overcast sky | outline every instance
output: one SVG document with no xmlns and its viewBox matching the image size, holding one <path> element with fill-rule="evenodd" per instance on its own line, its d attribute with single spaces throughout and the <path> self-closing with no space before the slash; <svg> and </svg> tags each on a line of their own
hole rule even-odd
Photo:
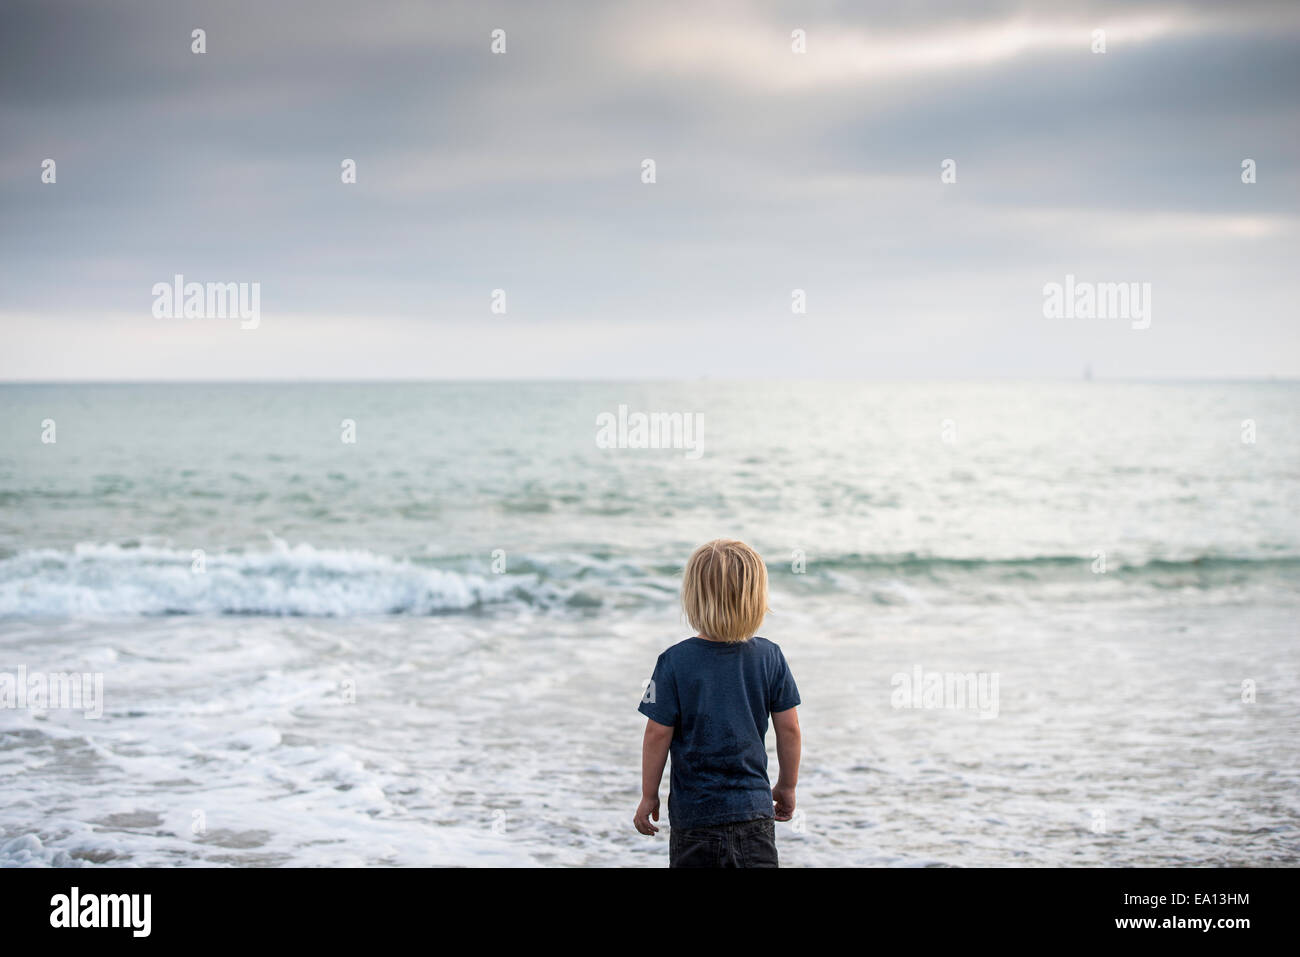
<svg viewBox="0 0 1300 957">
<path fill-rule="evenodd" d="M 1078 377 L 1089 362 L 1098 377 L 1300 376 L 1300 183 L 1300 5 L 1289 3 L 709 2 L 562 3 L 144 2 L 4 0 L 0 19 L 0 379 L 831 377 Z M 237 320 L 155 318 L 152 287 L 180 273 L 190 282 L 260 282 L 260 325 L 243 330 Z M 1072 274 L 1080 281 L 1151 283 L 1150 328 L 1119 319 L 1045 319 L 1043 286 Z M 807 314 L 791 313 L 791 290 L 806 289 Z M 341 183 L 342 160 L 356 160 L 357 183 Z M 491 312 L 493 289 L 506 290 L 506 315 Z M 193 29 L 206 30 L 206 53 L 191 53 Z M 1245 158 L 1257 162 L 1257 183 L 1241 183 Z M 492 30 L 505 30 L 506 54 L 492 54 Z M 941 183 L 943 160 L 956 161 L 956 183 Z M 794 29 L 806 30 L 806 54 L 791 51 Z M 56 183 L 41 182 L 44 159 L 56 160 Z M 657 183 L 642 183 L 644 159 L 655 160 Z M 1105 30 L 1106 53 L 1092 53 L 1095 29 Z"/>
</svg>

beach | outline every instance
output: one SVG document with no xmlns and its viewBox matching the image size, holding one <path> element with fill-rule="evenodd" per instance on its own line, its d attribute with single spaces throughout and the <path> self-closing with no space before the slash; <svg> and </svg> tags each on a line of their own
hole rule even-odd
<svg viewBox="0 0 1300 957">
<path fill-rule="evenodd" d="M 797 821 L 777 826 L 783 866 L 1294 865 L 1300 855 L 1300 659 L 1294 637 L 1300 602 L 1300 391 L 1290 382 L 566 382 L 0 385 L 0 673 L 99 675 L 103 711 L 0 707 L 0 865 L 360 865 L 665 866 L 668 831 L 647 840 L 630 827 L 639 791 L 640 691 L 660 650 L 691 635 L 676 600 L 682 565 L 694 544 L 723 535 L 748 540 L 768 561 L 772 608 L 762 634 L 782 646 L 803 695 L 804 752 Z M 982 676 L 995 708 L 921 699 L 900 708 L 898 688 L 928 674 Z M 639 447 L 636 414 L 663 415 L 665 442 Z"/>
</svg>

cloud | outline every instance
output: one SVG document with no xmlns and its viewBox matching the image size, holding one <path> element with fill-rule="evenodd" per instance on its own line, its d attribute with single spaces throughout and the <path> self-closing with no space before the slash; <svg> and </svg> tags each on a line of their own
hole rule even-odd
<svg viewBox="0 0 1300 957">
<path fill-rule="evenodd" d="M 146 335 L 152 284 L 179 272 L 201 281 L 261 281 L 269 329 L 256 369 L 265 376 L 346 375 L 361 354 L 338 320 L 365 316 L 367 375 L 409 374 L 412 322 L 440 327 L 411 340 L 457 354 L 451 373 L 499 375 L 544 354 L 550 367 L 581 375 L 580 359 L 606 375 L 674 375 L 691 340 L 662 330 L 691 327 L 708 343 L 689 364 L 777 373 L 790 362 L 807 372 L 883 371 L 1024 374 L 1077 366 L 1082 355 L 1141 374 L 1211 374 L 1221 368 L 1300 372 L 1294 337 L 1280 318 L 1298 290 L 1292 267 L 1297 248 L 1297 10 L 1293 5 L 932 3 L 384 4 L 374 9 L 346 3 L 19 3 L 0 10 L 0 292 L 10 331 L 22 329 L 30 368 L 61 369 L 39 358 L 65 328 L 114 327 L 87 356 L 104 376 L 206 374 L 221 338 Z M 1025 331 L 1040 285 L 1069 271 L 1162 282 L 1160 301 L 1181 310 L 1162 351 L 1077 329 Z M 486 339 L 522 351 L 517 360 L 478 346 L 494 288 L 509 291 L 512 326 L 484 326 Z M 1211 335 L 1226 310 L 1253 318 L 1245 337 L 1216 346 Z M 808 289 L 810 321 L 788 328 L 790 289 Z M 923 342 L 975 342 L 1008 344 L 948 354 Z M 190 29 L 208 29 L 208 54 L 189 52 Z M 491 55 L 489 32 L 507 30 L 508 54 Z M 39 182 L 44 157 L 58 160 L 58 184 Z M 807 30 L 808 54 L 790 52 L 790 30 Z M 313 339 L 295 351 L 278 337 L 291 328 Z M 342 159 L 357 161 L 357 185 L 339 182 Z M 1107 54 L 1089 52 L 1093 28 L 1106 29 Z M 1241 184 L 1240 162 L 1257 161 L 1258 183 Z M 658 182 L 640 183 L 642 159 L 657 161 Z M 957 183 L 940 183 L 940 162 L 955 159 Z M 0 376 L 23 377 L 12 350 Z M 636 349 L 637 336 L 675 347 Z"/>
</svg>

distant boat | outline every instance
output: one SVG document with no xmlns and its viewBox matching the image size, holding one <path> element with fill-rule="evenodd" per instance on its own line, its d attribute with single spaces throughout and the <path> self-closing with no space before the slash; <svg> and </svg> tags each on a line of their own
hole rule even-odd
<svg viewBox="0 0 1300 957">
<path fill-rule="evenodd" d="M 1093 377 L 1091 364 L 1086 362 L 1084 370 L 1083 377 L 1085 381 L 1092 381 Z"/>
</svg>

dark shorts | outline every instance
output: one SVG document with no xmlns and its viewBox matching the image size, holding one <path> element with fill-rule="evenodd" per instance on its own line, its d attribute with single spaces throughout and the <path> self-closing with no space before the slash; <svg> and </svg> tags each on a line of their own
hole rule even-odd
<svg viewBox="0 0 1300 957">
<path fill-rule="evenodd" d="M 718 868 L 778 868 L 774 821 L 771 817 L 754 820 L 689 829 L 670 827 L 669 867 Z"/>
</svg>

